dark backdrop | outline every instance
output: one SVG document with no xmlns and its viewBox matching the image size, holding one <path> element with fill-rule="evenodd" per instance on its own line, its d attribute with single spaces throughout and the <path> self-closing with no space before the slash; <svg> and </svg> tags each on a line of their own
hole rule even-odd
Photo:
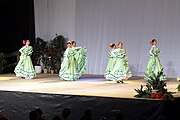
<svg viewBox="0 0 180 120">
<path fill-rule="evenodd" d="M 0 47 L 0 52 L 7 53 L 13 52 L 19 50 L 22 45 L 22 40 L 25 39 L 30 39 L 32 44 L 34 41 L 35 36 L 34 17 L 34 13 L 33 0 L 0 0 L 0 30 L 1 28 L 0 37 L 1 42 Z"/>
<path fill-rule="evenodd" d="M 22 40 L 27 39 L 28 39 L 32 42 L 30 43 L 33 44 L 35 39 L 35 31 L 34 12 L 34 5 L 33 0 L 0 0 L 0 30 L 1 28 L 0 37 L 0 42 L 1 40 L 0 47 L 0 53 L 4 53 L 7 54 L 12 52 L 17 51 L 23 46 L 22 44 Z M 8 59 L 6 59 L 8 64 L 13 62 L 16 61 L 16 57 Z M 12 68 L 6 68 L 5 67 L 4 72 L 13 72 L 14 68 L 15 67 L 10 67 Z"/>
</svg>

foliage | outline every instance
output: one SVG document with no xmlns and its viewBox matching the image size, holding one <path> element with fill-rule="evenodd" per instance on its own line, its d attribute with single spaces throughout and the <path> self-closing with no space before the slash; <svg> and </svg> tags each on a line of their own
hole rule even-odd
<svg viewBox="0 0 180 120">
<path fill-rule="evenodd" d="M 159 72 L 158 73 L 156 76 L 153 72 L 149 75 L 145 75 L 149 78 L 145 85 L 146 87 L 147 88 L 143 89 L 143 85 L 142 84 L 140 89 L 133 89 L 139 94 L 137 94 L 133 97 L 144 98 L 151 98 L 156 99 L 169 100 L 173 100 L 173 95 L 172 95 L 173 93 L 172 92 L 168 92 L 167 88 L 166 87 L 166 82 L 164 80 L 160 80 L 160 78 L 163 74 L 163 69 Z"/>
<path fill-rule="evenodd" d="M 46 69 L 50 66 L 51 66 L 51 62 L 49 58 L 45 55 L 42 57 L 43 68 Z"/>
<path fill-rule="evenodd" d="M 6 62 L 4 53 L 0 53 L 0 73 L 4 70 L 4 66 Z"/>
<path fill-rule="evenodd" d="M 47 42 L 42 39 L 43 38 L 37 37 L 33 46 L 33 50 L 32 59 L 34 65 L 40 65 L 40 62 L 43 57 L 44 57 L 45 49 Z"/>
<path fill-rule="evenodd" d="M 151 91 L 148 89 L 143 90 L 143 86 L 142 84 L 140 89 L 133 89 L 139 94 L 137 94 L 133 97 L 142 98 L 149 98 L 151 94 Z"/>
<path fill-rule="evenodd" d="M 159 90 L 160 91 L 164 91 L 166 86 L 166 84 L 164 80 L 160 80 L 161 76 L 163 76 L 163 69 L 159 72 L 158 73 L 156 76 L 154 72 L 152 72 L 149 74 L 147 74 L 145 73 L 148 78 L 147 86 L 152 88 L 153 89 Z"/>
<path fill-rule="evenodd" d="M 54 69 L 60 69 L 61 63 L 61 59 L 63 56 L 65 49 L 66 51 L 66 46 L 67 38 L 63 37 L 65 36 L 59 35 L 56 34 L 56 37 L 52 40 L 49 41 L 46 47 L 46 56 L 51 58 L 50 65 L 51 63 L 51 68 Z"/>
<path fill-rule="evenodd" d="M 50 67 L 52 69 L 60 69 L 61 63 L 61 59 L 63 56 L 65 49 L 66 51 L 66 46 L 67 38 L 63 37 L 65 36 L 59 35 L 56 34 L 56 37 L 53 39 L 48 41 L 44 41 L 42 38 L 38 37 L 37 37 L 33 46 L 33 52 L 32 56 L 33 64 L 37 65 L 43 65 L 43 68 L 47 68 Z M 42 61 L 42 64 L 41 63 Z"/>
<path fill-rule="evenodd" d="M 178 92 L 180 92 L 180 83 L 179 81 L 177 88 Z"/>
</svg>

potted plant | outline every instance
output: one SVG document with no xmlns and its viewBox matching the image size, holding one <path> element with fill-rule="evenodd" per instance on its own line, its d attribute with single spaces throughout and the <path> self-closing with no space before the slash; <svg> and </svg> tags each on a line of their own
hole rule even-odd
<svg viewBox="0 0 180 120">
<path fill-rule="evenodd" d="M 53 74 L 55 73 L 55 66 L 52 62 L 50 73 Z"/>
<path fill-rule="evenodd" d="M 4 66 L 6 62 L 5 58 L 4 53 L 0 53 L 0 73 L 2 73 L 4 69 Z"/>
<path fill-rule="evenodd" d="M 47 56 L 45 54 L 42 58 L 43 67 L 43 71 L 44 73 L 48 73 L 48 67 L 50 66 L 50 62 Z"/>
<path fill-rule="evenodd" d="M 66 51 L 66 46 L 67 38 L 63 37 L 65 36 L 59 35 L 56 34 L 56 37 L 48 42 L 47 45 L 46 52 L 47 56 L 51 57 L 51 62 L 50 60 L 51 64 L 51 70 L 54 70 L 56 74 L 57 73 L 58 73 L 59 70 L 61 66 L 61 60 L 63 56 L 65 49 Z"/>
<path fill-rule="evenodd" d="M 41 38 L 39 37 L 38 36 L 35 40 L 35 42 L 33 46 L 33 49 L 32 60 L 35 67 L 36 73 L 41 73 L 42 71 L 42 62 L 41 62 L 44 55 L 45 48 L 47 43 Z"/>
<path fill-rule="evenodd" d="M 157 99 L 168 100 L 172 100 L 174 99 L 172 94 L 174 93 L 172 92 L 168 92 L 167 88 L 166 87 L 166 82 L 164 80 L 160 80 L 160 76 L 164 75 L 163 74 L 163 69 L 159 72 L 158 73 L 156 76 L 153 72 L 149 75 L 145 75 L 149 78 L 146 84 L 146 85 L 143 86 L 142 84 L 140 89 L 133 89 L 139 94 L 137 94 L 133 97 L 144 98 L 150 98 Z M 145 86 L 146 88 L 144 89 L 143 87 Z"/>
<path fill-rule="evenodd" d="M 158 73 L 156 76 L 153 72 L 149 75 L 145 75 L 148 76 L 149 79 L 147 83 L 147 87 L 151 87 L 152 91 L 152 92 L 161 91 L 165 91 L 166 89 L 165 90 L 166 84 L 164 80 L 160 80 L 160 78 L 163 74 L 163 69 L 159 72 Z"/>
<path fill-rule="evenodd" d="M 180 79 L 178 78 L 177 77 L 178 84 L 177 88 L 176 88 L 179 94 L 180 92 Z"/>
</svg>

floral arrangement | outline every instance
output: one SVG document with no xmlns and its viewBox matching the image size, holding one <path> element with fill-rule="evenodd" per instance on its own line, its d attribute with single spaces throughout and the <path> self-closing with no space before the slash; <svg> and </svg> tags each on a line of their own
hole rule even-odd
<svg viewBox="0 0 180 120">
<path fill-rule="evenodd" d="M 168 99 L 173 100 L 173 97 L 171 92 L 164 92 L 164 93 L 161 91 L 154 93 L 151 94 L 150 98 L 156 99 L 167 100 Z"/>
<path fill-rule="evenodd" d="M 133 97 L 142 98 L 150 98 L 154 99 L 169 100 L 174 100 L 174 98 L 172 94 L 173 94 L 173 92 L 169 92 L 166 87 L 166 82 L 164 80 L 160 80 L 160 76 L 164 75 L 163 74 L 163 70 L 162 70 L 156 75 L 152 72 L 149 76 L 147 75 L 149 79 L 147 81 L 146 85 L 143 86 L 142 84 L 140 89 L 133 89 L 139 94 L 137 94 Z M 144 90 L 144 86 L 146 87 Z"/>
</svg>

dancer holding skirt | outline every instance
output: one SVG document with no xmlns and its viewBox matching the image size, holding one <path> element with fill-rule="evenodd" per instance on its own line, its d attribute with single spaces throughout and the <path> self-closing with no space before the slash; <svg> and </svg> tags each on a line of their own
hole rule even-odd
<svg viewBox="0 0 180 120">
<path fill-rule="evenodd" d="M 75 51 L 72 47 L 72 42 L 68 41 L 70 42 L 67 42 L 67 48 L 65 52 L 64 53 L 63 60 L 61 64 L 61 68 L 59 72 L 59 75 L 62 80 L 73 81 L 79 78 L 80 75 L 79 74 L 77 71 L 77 67 L 75 57 Z"/>
<path fill-rule="evenodd" d="M 74 50 L 75 54 L 75 58 L 76 62 L 77 72 L 79 75 L 79 77 L 81 77 L 85 71 L 86 69 L 87 58 L 86 55 L 87 49 L 84 47 L 78 47 L 76 46 L 76 42 L 74 41 L 72 41 L 72 49 Z"/>
<path fill-rule="evenodd" d="M 124 83 L 123 80 L 130 78 L 132 75 L 131 71 L 128 64 L 128 60 L 126 56 L 126 51 L 123 47 L 123 43 L 121 42 L 119 42 L 118 45 L 118 47 L 114 52 L 117 58 L 116 62 L 114 66 L 114 67 L 110 73 L 110 75 L 108 77 L 111 79 L 109 80 L 113 80 L 117 82 L 118 83 Z"/>
<path fill-rule="evenodd" d="M 109 45 L 110 49 L 108 52 L 108 63 L 105 70 L 104 76 L 106 79 L 110 79 L 109 76 L 112 70 L 113 69 L 117 59 L 116 54 L 115 56 L 114 52 L 116 49 L 116 44 L 111 44 Z"/>
<path fill-rule="evenodd" d="M 154 75 L 156 75 L 157 76 L 159 72 L 163 72 L 163 68 L 160 62 L 160 60 L 158 56 L 158 55 L 160 52 L 160 50 L 158 46 L 157 45 L 157 40 L 155 39 L 153 39 L 150 43 L 152 46 L 149 52 L 149 56 L 150 56 L 147 66 L 145 73 L 144 79 L 145 78 L 147 80 L 151 79 L 148 77 Z M 166 80 L 166 75 L 165 77 L 164 73 L 160 76 L 160 80 Z"/>
<path fill-rule="evenodd" d="M 21 53 L 19 62 L 18 63 L 15 68 L 14 73 L 15 71 L 16 76 L 21 76 L 23 78 L 27 79 L 31 79 L 35 77 L 36 77 L 36 72 L 32 63 L 31 57 L 33 50 L 32 46 L 30 46 L 30 41 L 28 40 L 23 40 L 23 42 L 24 46 L 18 51 Z"/>
</svg>

